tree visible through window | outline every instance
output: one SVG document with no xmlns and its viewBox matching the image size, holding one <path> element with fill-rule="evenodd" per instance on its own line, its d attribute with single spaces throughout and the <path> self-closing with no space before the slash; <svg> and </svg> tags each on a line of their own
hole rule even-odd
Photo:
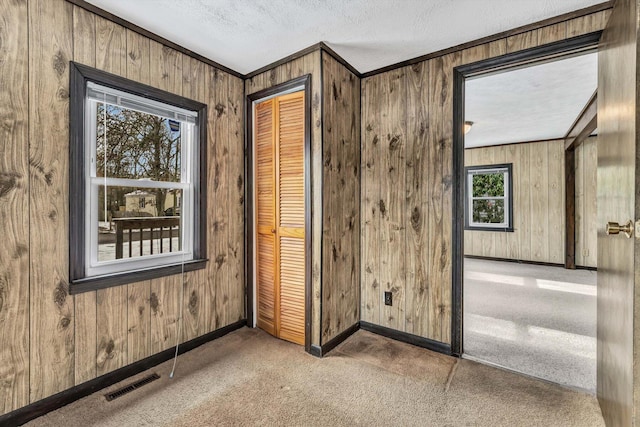
<svg viewBox="0 0 640 427">
<path fill-rule="evenodd" d="M 466 167 L 466 179 L 467 206 L 465 220 L 467 228 L 488 229 L 502 229 L 511 230 L 511 164 L 505 165 Z"/>
<path fill-rule="evenodd" d="M 113 284 L 115 275 L 123 278 L 117 282 L 128 283 L 126 279 L 136 272 L 141 277 L 157 277 L 175 271 L 175 266 L 190 262 L 204 265 L 204 192 L 206 180 L 203 174 L 206 149 L 206 105 L 73 63 L 72 73 L 72 156 L 77 162 L 72 172 L 71 189 L 78 198 L 78 205 L 72 209 L 71 223 L 72 281 L 95 278 Z"/>
</svg>

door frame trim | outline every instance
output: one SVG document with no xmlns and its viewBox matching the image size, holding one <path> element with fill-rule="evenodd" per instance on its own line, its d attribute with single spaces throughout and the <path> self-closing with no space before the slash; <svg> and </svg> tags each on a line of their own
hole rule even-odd
<svg viewBox="0 0 640 427">
<path fill-rule="evenodd" d="M 313 175 L 311 159 L 311 73 L 245 96 L 245 154 L 245 286 L 247 327 L 253 327 L 254 319 L 253 305 L 255 300 L 254 289 L 255 276 L 254 263 L 255 258 L 254 253 L 255 232 L 254 217 L 255 210 L 254 203 L 254 171 L 253 106 L 255 101 L 283 94 L 299 87 L 304 91 L 305 100 L 304 161 L 305 222 L 305 342 L 304 346 L 306 353 L 311 351 L 312 282 L 312 213 L 311 184 Z"/>
<path fill-rule="evenodd" d="M 602 31 L 591 33 L 496 57 L 455 67 L 453 71 L 453 143 L 452 208 L 452 286 L 451 351 L 452 355 L 459 357 L 463 354 L 463 286 L 464 232 L 464 208 L 465 204 L 464 183 L 465 179 L 464 156 L 464 84 L 466 79 L 477 75 L 495 72 L 501 69 L 514 67 L 535 61 L 567 55 L 572 53 L 597 47 Z"/>
</svg>

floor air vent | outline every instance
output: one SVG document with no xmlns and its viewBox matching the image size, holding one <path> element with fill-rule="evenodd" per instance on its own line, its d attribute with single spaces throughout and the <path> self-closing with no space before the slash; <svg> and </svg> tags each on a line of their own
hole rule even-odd
<svg viewBox="0 0 640 427">
<path fill-rule="evenodd" d="M 106 394 L 105 397 L 107 401 L 111 401 L 135 390 L 160 378 L 158 374 L 154 373 L 137 381 L 131 384 L 121 388 L 113 392 Z"/>
</svg>

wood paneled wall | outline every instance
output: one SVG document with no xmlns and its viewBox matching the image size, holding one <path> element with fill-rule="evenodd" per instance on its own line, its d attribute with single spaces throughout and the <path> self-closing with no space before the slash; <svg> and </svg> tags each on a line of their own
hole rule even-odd
<svg viewBox="0 0 640 427">
<path fill-rule="evenodd" d="M 360 291 L 360 88 L 360 79 L 327 53 L 322 50 L 323 100 L 323 231 L 322 254 L 322 343 L 325 343 L 359 321 Z"/>
<path fill-rule="evenodd" d="M 311 337 L 311 344 L 320 346 L 321 286 L 321 280 L 322 258 L 321 254 L 322 228 L 322 215 L 316 214 L 322 211 L 322 174 L 313 172 L 323 170 L 322 157 L 322 122 L 321 53 L 319 49 L 306 55 L 283 64 L 255 76 L 245 81 L 245 93 L 248 95 L 284 83 L 298 77 L 310 74 L 312 98 L 311 103 L 312 113 L 311 148 L 312 180 L 311 186 L 312 196 L 312 281 L 313 295 Z"/>
<path fill-rule="evenodd" d="M 564 263 L 564 192 L 564 140 L 546 141 L 486 147 L 465 150 L 465 166 L 471 166 L 512 163 L 513 207 L 513 232 L 499 232 L 472 230 L 464 230 L 464 254 L 470 255 L 562 264 Z"/>
<path fill-rule="evenodd" d="M 244 222 L 243 81 L 62 0 L 0 1 L 1 19 L 0 32 L 0 137 L 0 233 L 5 241 L 0 250 L 0 415 L 119 368 L 170 347 L 176 344 L 182 287 L 184 292 L 183 342 L 244 318 L 243 235 Z M 68 214 L 69 144 L 69 60 L 97 68 L 209 104 L 207 254 L 210 259 L 206 269 L 185 274 L 184 285 L 179 275 L 70 296 L 68 280 Z"/>
<path fill-rule="evenodd" d="M 359 310 L 360 288 L 359 282 L 360 264 L 360 205 L 358 201 L 360 197 L 360 79 L 323 50 L 319 49 L 264 72 L 245 81 L 245 92 L 251 94 L 307 74 L 311 74 L 312 98 L 312 255 L 313 306 L 312 311 L 312 345 L 322 345 L 360 320 Z"/>
<path fill-rule="evenodd" d="M 564 140 L 555 140 L 469 149 L 465 150 L 465 165 L 470 166 L 512 163 L 513 207 L 513 232 L 499 232 L 472 230 L 464 230 L 464 254 L 468 255 L 560 264 L 564 264 L 565 222 Z M 576 265 L 581 266 L 596 267 L 597 242 L 596 219 L 597 137 L 590 137 L 576 149 Z"/>
<path fill-rule="evenodd" d="M 576 204 L 575 233 L 576 243 L 575 252 L 576 266 L 597 267 L 597 231 L 598 227 L 597 214 L 597 137 L 593 136 L 582 142 L 575 151 L 575 196 Z"/>
<path fill-rule="evenodd" d="M 603 29 L 611 11 L 607 10 L 508 37 L 363 79 L 362 84 L 362 157 L 361 318 L 365 321 L 446 343 L 450 343 L 452 272 L 452 214 L 453 68 L 462 65 Z M 383 291 L 393 292 L 393 306 L 383 305 Z"/>
</svg>

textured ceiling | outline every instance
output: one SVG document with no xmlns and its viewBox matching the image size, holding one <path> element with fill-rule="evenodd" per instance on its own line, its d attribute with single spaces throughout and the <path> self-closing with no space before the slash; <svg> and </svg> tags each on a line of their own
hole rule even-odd
<svg viewBox="0 0 640 427">
<path fill-rule="evenodd" d="M 359 71 L 365 72 L 507 30 L 603 2 L 603 0 L 134 0 L 87 0 L 93 4 L 203 56 L 244 74 L 255 70 L 321 41 L 325 42 Z"/>
<path fill-rule="evenodd" d="M 465 136 L 465 147 L 469 148 L 492 145 L 560 138 L 564 137 L 571 126 L 597 88 L 597 52 L 578 56 L 469 80 L 465 83 L 465 120 L 474 122 L 472 128 Z"/>
</svg>

